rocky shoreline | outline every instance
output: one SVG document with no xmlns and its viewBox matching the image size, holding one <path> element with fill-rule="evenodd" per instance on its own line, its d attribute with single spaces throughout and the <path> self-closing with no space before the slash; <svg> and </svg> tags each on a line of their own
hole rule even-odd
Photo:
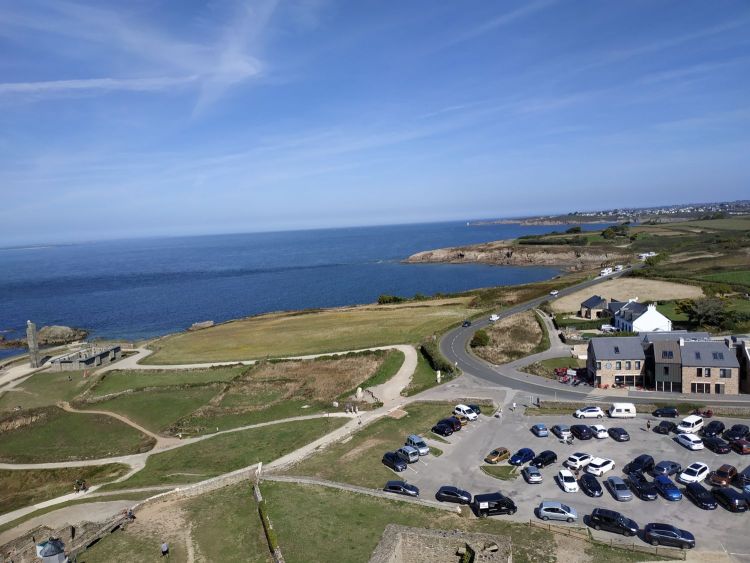
<svg viewBox="0 0 750 563">
<path fill-rule="evenodd" d="M 44 347 L 67 344 L 85 339 L 89 333 L 85 329 L 74 328 L 63 326 L 44 326 L 37 332 L 37 340 L 40 347 Z M 20 339 L 6 340 L 0 333 L 0 348 L 16 348 L 27 349 L 27 344 L 26 339 Z"/>
</svg>

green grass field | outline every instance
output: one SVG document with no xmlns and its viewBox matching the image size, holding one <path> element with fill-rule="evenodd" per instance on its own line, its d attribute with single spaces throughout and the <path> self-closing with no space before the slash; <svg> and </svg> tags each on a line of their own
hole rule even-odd
<svg viewBox="0 0 750 563">
<path fill-rule="evenodd" d="M 260 462 L 268 462 L 278 458 L 332 431 L 347 422 L 346 418 L 321 418 L 283 423 L 266 427 L 223 434 L 194 444 L 150 456 L 144 469 L 123 482 L 107 486 L 108 491 L 154 485 L 185 484 L 202 480 Z"/>
<path fill-rule="evenodd" d="M 750 270 L 738 270 L 734 271 L 728 271 L 703 275 L 699 277 L 705 280 L 736 285 L 750 286 Z"/>
<path fill-rule="evenodd" d="M 145 359 L 148 364 L 170 364 L 191 362 L 227 361 L 269 357 L 282 357 L 350 350 L 391 344 L 414 343 L 461 320 L 470 314 L 467 306 L 469 298 L 460 298 L 411 302 L 397 305 L 367 306 L 306 312 L 271 314 L 230 322 L 200 331 L 183 333 L 161 339 L 153 345 L 155 353 Z"/>
<path fill-rule="evenodd" d="M 154 440 L 129 426 L 107 415 L 70 413 L 55 407 L 49 407 L 42 410 L 44 418 L 20 428 L 4 432 L 0 444 L 0 461 L 11 463 L 35 463 L 89 459 L 95 459 L 130 454 L 146 451 L 153 447 Z"/>
<path fill-rule="evenodd" d="M 480 467 L 483 472 L 499 480 L 513 480 L 517 478 L 519 474 L 516 467 L 508 465 L 482 465 Z"/>
<path fill-rule="evenodd" d="M 98 397 L 127 390 L 139 390 L 149 388 L 205 385 L 209 383 L 230 381 L 251 369 L 246 366 L 237 366 L 235 367 L 220 367 L 196 370 L 122 371 L 113 371 L 105 373 L 101 379 L 92 387 L 91 392 L 93 396 Z"/>
<path fill-rule="evenodd" d="M 659 228 L 678 230 L 682 230 L 686 228 L 697 228 L 715 230 L 740 231 L 745 231 L 750 230 L 750 217 L 746 216 L 737 217 L 722 219 L 700 220 L 679 222 L 670 224 L 659 225 Z"/>
<path fill-rule="evenodd" d="M 436 379 L 436 373 L 431 367 L 420 350 L 418 350 L 418 363 L 409 385 L 402 391 L 402 395 L 407 396 L 411 396 L 438 385 Z M 443 378 L 441 382 L 445 382 L 449 378 Z"/>
<path fill-rule="evenodd" d="M 564 358 L 554 358 L 533 363 L 521 369 L 524 371 L 533 374 L 553 379 L 557 377 L 554 372 L 555 368 L 571 368 L 573 369 L 583 367 L 585 366 L 585 361 L 570 357 L 566 357 Z"/>
<path fill-rule="evenodd" d="M 111 533 L 81 554 L 76 557 L 76 563 L 155 563 L 166 560 L 161 556 L 160 549 L 161 542 L 173 539 L 155 532 L 147 533 L 134 533 L 128 530 Z M 174 535 L 174 541 L 168 541 L 170 548 L 170 555 L 167 561 L 186 562 L 187 558 L 186 546 L 179 536 Z"/>
<path fill-rule="evenodd" d="M 72 492 L 74 482 L 78 479 L 85 479 L 90 486 L 96 484 L 113 480 L 125 474 L 129 468 L 121 464 L 110 464 L 100 466 L 72 468 L 33 470 L 0 470 L 0 515 L 17 509 Z"/>
<path fill-rule="evenodd" d="M 42 372 L 33 375 L 24 381 L 15 388 L 0 395 L 0 412 L 14 410 L 18 405 L 25 409 L 29 409 L 53 405 L 60 401 L 69 401 L 74 397 L 87 389 L 94 381 L 90 378 L 83 378 L 83 372 Z"/>
</svg>

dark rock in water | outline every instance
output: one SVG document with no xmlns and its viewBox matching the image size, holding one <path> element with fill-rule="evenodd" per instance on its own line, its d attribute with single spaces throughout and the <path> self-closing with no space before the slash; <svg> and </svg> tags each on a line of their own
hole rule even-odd
<svg viewBox="0 0 750 563">
<path fill-rule="evenodd" d="M 40 346 L 45 346 L 66 344 L 84 339 L 88 336 L 88 332 L 82 329 L 74 328 L 63 326 L 44 326 L 38 332 L 38 341 Z"/>
</svg>

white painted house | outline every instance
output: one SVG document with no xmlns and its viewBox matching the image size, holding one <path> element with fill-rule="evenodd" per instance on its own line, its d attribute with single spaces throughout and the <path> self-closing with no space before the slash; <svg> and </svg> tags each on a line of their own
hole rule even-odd
<svg viewBox="0 0 750 563">
<path fill-rule="evenodd" d="M 641 332 L 651 332 L 672 331 L 672 321 L 658 311 L 655 304 L 645 305 L 637 302 L 637 298 L 628 300 L 628 302 L 620 302 L 614 301 L 610 303 L 608 307 L 613 319 L 612 325 L 616 328 L 621 331 L 640 333 Z"/>
</svg>

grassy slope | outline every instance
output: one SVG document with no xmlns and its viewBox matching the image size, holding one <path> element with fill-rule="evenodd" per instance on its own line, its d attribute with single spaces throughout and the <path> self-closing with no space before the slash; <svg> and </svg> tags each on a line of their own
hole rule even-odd
<svg viewBox="0 0 750 563">
<path fill-rule="evenodd" d="M 415 342 L 464 318 L 467 314 L 468 297 L 418 302 L 389 306 L 367 306 L 344 309 L 334 309 L 311 312 L 272 314 L 226 323 L 209 329 L 171 336 L 157 342 L 154 346 L 156 352 L 147 358 L 147 362 L 157 364 L 216 361 L 288 356 L 350 350 L 382 345 Z"/>
<path fill-rule="evenodd" d="M 436 373 L 431 367 L 429 363 L 425 358 L 421 351 L 418 351 L 418 363 L 410 383 L 402 393 L 404 396 L 411 396 L 438 385 L 436 379 Z M 448 380 L 444 378 L 443 381 Z"/>
<path fill-rule="evenodd" d="M 32 376 L 19 385 L 14 390 L 3 393 L 0 397 L 0 412 L 12 410 L 19 405 L 24 409 L 28 409 L 52 405 L 60 401 L 69 401 L 76 395 L 81 393 L 94 381 L 90 378 L 83 379 L 82 372 L 41 372 Z"/>
<path fill-rule="evenodd" d="M 523 371 L 537 375 L 550 378 L 555 378 L 554 369 L 562 367 L 575 369 L 576 368 L 585 367 L 585 361 L 575 358 L 568 357 L 564 358 L 555 358 L 533 363 L 523 369 Z"/>
<path fill-rule="evenodd" d="M 166 539 L 155 533 L 147 534 L 135 534 L 125 530 L 110 534 L 77 557 L 77 563 L 155 563 L 166 560 L 160 554 L 160 544 Z M 184 542 L 170 541 L 170 557 L 167 561 L 183 562 L 188 560 Z"/>
<path fill-rule="evenodd" d="M 526 311 L 501 320 L 488 327 L 486 331 L 490 338 L 490 344 L 472 349 L 476 355 L 494 364 L 503 364 L 544 350 L 549 347 L 549 337 L 533 311 Z"/>
<path fill-rule="evenodd" d="M 108 486 L 107 489 L 121 489 L 154 485 L 192 483 L 254 464 L 260 461 L 269 462 L 299 448 L 344 424 L 349 419 L 341 418 L 322 418 L 310 420 L 296 421 L 221 435 L 187 446 L 150 456 L 144 469 L 134 475 L 126 481 Z"/>
<path fill-rule="evenodd" d="M 10 470 L 0 470 L 0 513 L 5 513 L 68 493 L 73 492 L 73 483 L 78 479 L 84 479 L 90 485 L 113 480 L 125 474 L 128 470 L 127 466 L 120 464 L 110 464 L 99 466 L 87 467 L 20 471 Z"/>
<path fill-rule="evenodd" d="M 216 382 L 224 382 L 232 380 L 250 369 L 246 365 L 236 367 L 220 367 L 208 369 L 192 370 L 126 371 L 114 371 L 106 373 L 91 389 L 91 394 L 96 397 L 128 390 L 138 390 L 146 388 L 188 385 L 192 386 Z"/>
<path fill-rule="evenodd" d="M 19 429 L 4 432 L 0 441 L 0 461 L 12 463 L 36 463 L 109 457 L 146 451 L 153 446 L 153 440 L 127 425 L 111 417 L 104 415 L 70 413 L 51 406 L 45 419 Z"/>
</svg>

